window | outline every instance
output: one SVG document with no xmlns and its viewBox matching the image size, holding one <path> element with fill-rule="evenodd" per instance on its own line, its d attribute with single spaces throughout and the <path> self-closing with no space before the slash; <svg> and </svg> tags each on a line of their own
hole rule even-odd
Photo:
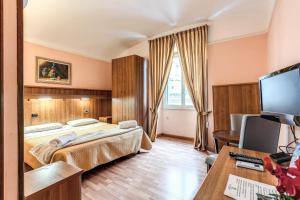
<svg viewBox="0 0 300 200">
<path fill-rule="evenodd" d="M 166 88 L 164 96 L 164 106 L 165 108 L 176 109 L 193 108 L 193 103 L 191 99 L 186 86 L 185 87 L 184 77 L 181 66 L 180 61 L 180 59 L 177 51 L 175 50 L 173 58 L 173 62 L 172 65 L 171 70 Z"/>
</svg>

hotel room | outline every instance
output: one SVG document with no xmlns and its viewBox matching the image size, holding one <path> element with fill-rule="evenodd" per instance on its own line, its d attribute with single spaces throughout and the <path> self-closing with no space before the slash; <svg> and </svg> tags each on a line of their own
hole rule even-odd
<svg viewBox="0 0 300 200">
<path fill-rule="evenodd" d="M 226 199 L 249 200 L 263 200 L 300 199 L 300 147 L 298 140 L 300 132 L 300 56 L 297 49 L 300 45 L 298 21 L 300 2 L 296 0 L 127 0 L 84 0 L 0 0 L 0 100 L 0 200 L 122 200 L 161 200 L 165 199 L 180 200 L 186 199 L 213 200 Z"/>
</svg>

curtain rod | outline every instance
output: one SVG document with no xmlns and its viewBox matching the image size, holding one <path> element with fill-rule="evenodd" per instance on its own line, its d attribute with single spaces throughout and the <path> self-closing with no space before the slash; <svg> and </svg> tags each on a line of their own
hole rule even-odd
<svg viewBox="0 0 300 200">
<path fill-rule="evenodd" d="M 150 37 L 146 40 L 152 40 L 166 36 L 173 34 L 174 34 L 184 31 L 195 28 L 206 25 L 210 25 L 211 22 L 209 21 L 205 21 L 200 23 L 194 24 L 193 24 L 185 26 L 175 28 L 169 31 L 164 32 Z"/>
</svg>

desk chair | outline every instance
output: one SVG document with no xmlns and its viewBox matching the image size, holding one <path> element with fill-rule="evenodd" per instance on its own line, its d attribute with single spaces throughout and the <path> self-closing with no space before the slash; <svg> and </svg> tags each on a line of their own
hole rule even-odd
<svg viewBox="0 0 300 200">
<path fill-rule="evenodd" d="M 245 114 L 230 114 L 230 130 L 233 131 L 240 133 L 241 131 L 242 122 L 243 116 L 247 115 Z M 235 144 L 233 144 L 235 143 L 230 143 L 230 145 L 235 146 L 239 146 Z"/>
<path fill-rule="evenodd" d="M 243 117 L 246 114 L 230 114 L 230 130 L 238 132 L 242 131 L 241 130 L 242 121 Z M 217 155 L 219 154 L 211 154 L 213 155 L 209 155 L 206 159 L 205 162 L 207 165 L 207 171 L 208 171 L 214 162 L 217 158 Z"/>
<path fill-rule="evenodd" d="M 277 152 L 279 136 L 280 132 L 281 124 L 279 123 L 262 118 L 260 115 L 244 115 L 242 119 L 240 135 L 239 148 L 241 148 L 253 150 L 268 153 L 275 153 Z M 217 158 L 217 154 L 207 156 L 206 162 L 209 170 L 212 165 Z"/>
<path fill-rule="evenodd" d="M 280 132 L 281 125 L 280 123 L 269 120 L 263 118 L 258 115 L 245 115 L 243 118 L 242 123 L 239 144 L 239 148 L 241 148 L 253 150 L 268 153 L 275 153 L 277 152 L 279 136 Z"/>
<path fill-rule="evenodd" d="M 241 130 L 242 121 L 243 117 L 246 114 L 230 114 L 230 127 L 232 131 L 240 132 Z"/>
</svg>

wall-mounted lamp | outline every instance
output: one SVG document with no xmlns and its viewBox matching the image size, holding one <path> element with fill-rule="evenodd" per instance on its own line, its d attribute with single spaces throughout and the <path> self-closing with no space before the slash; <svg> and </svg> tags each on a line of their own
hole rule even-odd
<svg viewBox="0 0 300 200">
<path fill-rule="evenodd" d="M 43 101 L 48 101 L 52 100 L 52 97 L 46 96 L 42 96 L 44 97 L 39 97 L 38 100 Z"/>
<path fill-rule="evenodd" d="M 88 97 L 81 97 L 81 101 L 89 101 L 91 99 Z"/>
</svg>

